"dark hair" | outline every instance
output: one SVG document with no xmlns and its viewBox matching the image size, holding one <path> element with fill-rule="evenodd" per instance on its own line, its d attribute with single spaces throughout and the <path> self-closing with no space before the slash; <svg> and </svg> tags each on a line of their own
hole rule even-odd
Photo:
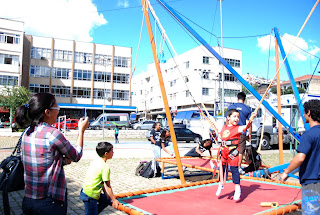
<svg viewBox="0 0 320 215">
<path fill-rule="evenodd" d="M 107 142 L 99 142 L 96 147 L 96 151 L 99 156 L 102 157 L 103 157 L 106 152 L 108 152 L 109 153 L 113 147 L 113 145 L 111 143 Z"/>
<path fill-rule="evenodd" d="M 239 113 L 239 111 L 235 109 L 230 109 L 227 113 L 226 115 L 229 117 L 235 112 Z"/>
<path fill-rule="evenodd" d="M 244 102 L 246 98 L 246 94 L 243 92 L 239 92 L 237 95 L 238 100 L 243 100 Z"/>
<path fill-rule="evenodd" d="M 320 123 L 320 100 L 318 100 L 312 99 L 314 100 L 310 100 L 304 103 L 304 110 L 306 114 L 310 111 L 310 115 L 312 119 L 312 120 L 316 121 Z"/>
<path fill-rule="evenodd" d="M 158 123 L 159 125 L 160 123 L 160 122 L 155 122 L 152 127 L 154 129 Z"/>
<path fill-rule="evenodd" d="M 30 129 L 28 131 L 28 135 L 34 131 L 35 126 L 44 121 L 43 120 L 44 115 L 46 109 L 50 109 L 56 102 L 55 96 L 49 93 L 39 93 L 32 96 L 28 103 L 24 105 L 17 108 L 15 115 L 15 120 L 20 127 L 25 128 L 30 125 Z"/>
<path fill-rule="evenodd" d="M 163 139 L 167 137 L 165 136 L 167 131 L 170 131 L 167 129 L 163 129 L 161 133 L 160 138 Z"/>
<path fill-rule="evenodd" d="M 203 145 L 205 142 L 210 141 L 211 142 L 211 146 L 213 141 L 211 140 L 213 139 L 206 139 L 199 142 Z"/>
</svg>

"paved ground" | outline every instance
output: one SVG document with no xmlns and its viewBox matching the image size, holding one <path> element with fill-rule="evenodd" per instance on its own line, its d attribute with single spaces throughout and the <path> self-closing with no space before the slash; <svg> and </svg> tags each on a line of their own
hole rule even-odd
<svg viewBox="0 0 320 215">
<path fill-rule="evenodd" d="M 114 152 L 115 150 L 114 158 L 109 162 L 111 169 L 111 183 L 114 193 L 121 193 L 174 185 L 180 184 L 180 179 L 175 179 L 163 180 L 160 178 L 156 178 L 148 179 L 134 175 L 135 169 L 138 164 L 141 160 L 149 161 L 152 157 L 152 152 L 149 144 L 142 139 L 135 139 L 135 142 L 131 139 L 120 139 L 120 144 L 114 144 Z M 98 140 L 93 134 L 93 137 L 85 139 L 84 153 L 82 159 L 77 163 L 72 163 L 71 165 L 65 166 L 65 172 L 67 181 L 68 193 L 68 214 L 84 214 L 84 205 L 79 199 L 79 194 L 86 170 L 91 162 L 96 156 L 95 147 L 98 141 Z M 12 149 L 15 145 L 19 135 L 11 137 L 13 135 L 6 135 L 6 137 L 0 135 L 0 161 L 12 153 Z M 24 194 L 24 191 L 19 191 L 9 193 L 11 210 L 11 214 L 16 215 L 22 214 L 21 205 Z M 180 154 L 182 155 L 196 145 L 193 143 L 179 143 Z M 186 177 L 187 182 L 210 179 L 212 176 L 204 176 L 200 177 Z M 108 207 L 100 214 L 124 214 L 124 213 Z M 0 191 L 0 214 L 3 214 L 2 198 L 2 194 Z M 70 142 L 74 144 L 76 140 L 70 135 Z M 175 167 L 172 167 L 173 173 L 177 173 Z M 106 139 L 113 143 L 113 139 Z"/>
</svg>

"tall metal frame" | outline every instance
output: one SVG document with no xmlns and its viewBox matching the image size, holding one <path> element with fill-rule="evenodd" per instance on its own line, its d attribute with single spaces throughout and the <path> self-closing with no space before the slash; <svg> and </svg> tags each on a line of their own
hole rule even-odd
<svg viewBox="0 0 320 215">
<path fill-rule="evenodd" d="M 287 72 L 292 88 L 296 99 L 299 110 L 300 113 L 303 120 L 304 126 L 306 130 L 310 129 L 310 125 L 305 121 L 303 104 L 302 103 L 297 87 L 293 76 L 292 73 L 291 69 L 289 65 L 288 59 L 286 58 L 286 54 L 283 47 L 279 32 L 277 28 L 275 26 L 274 30 L 275 36 L 277 40 L 280 51 L 283 59 L 285 59 L 285 62 L 284 62 Z"/>
<path fill-rule="evenodd" d="M 242 78 L 242 76 L 237 73 L 213 48 L 193 29 L 190 25 L 183 20 L 181 16 L 177 13 L 166 3 L 162 0 L 157 0 L 164 8 L 170 12 L 172 16 L 176 18 L 197 40 L 209 51 L 231 72 L 260 102 L 262 98 L 256 90 Z M 269 104 L 269 103 L 264 100 L 263 99 L 262 103 L 273 116 L 290 132 L 295 139 L 300 142 L 300 135 L 282 118 Z"/>
</svg>

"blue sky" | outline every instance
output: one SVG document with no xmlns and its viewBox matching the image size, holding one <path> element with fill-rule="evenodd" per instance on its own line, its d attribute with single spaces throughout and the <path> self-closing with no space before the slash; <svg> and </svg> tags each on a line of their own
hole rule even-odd
<svg viewBox="0 0 320 215">
<path fill-rule="evenodd" d="M 140 0 L 54 0 L 12 0 L 14 5 L 20 5 L 20 7 L 5 6 L 0 9 L 1 17 L 18 19 L 25 22 L 25 30 L 27 34 L 79 40 L 83 41 L 133 47 L 133 65 L 135 61 L 143 14 Z M 241 49 L 243 54 L 242 65 L 242 72 L 267 78 L 268 62 L 270 62 L 268 77 L 273 77 L 275 73 L 274 58 L 274 44 L 271 45 L 270 60 L 269 59 L 269 36 L 254 37 L 237 39 L 228 37 L 240 37 L 265 34 L 270 34 L 272 28 L 277 27 L 280 31 L 286 51 L 288 52 L 291 45 L 287 40 L 293 41 L 316 1 L 317 0 L 250 0 L 242 1 L 223 0 L 222 5 L 223 25 L 224 47 Z M 220 36 L 220 13 L 219 2 L 215 0 L 166 0 L 169 5 L 200 26 L 216 35 Z M 155 0 L 150 0 L 178 55 L 198 45 L 177 23 Z M 302 32 L 296 45 L 313 54 L 320 57 L 320 5 L 318 5 L 306 26 Z M 289 58 L 289 62 L 295 78 L 307 74 L 312 74 L 319 59 L 294 48 Z M 137 60 L 136 74 L 145 70 L 147 65 L 153 61 L 151 48 L 145 23 L 144 23 L 139 54 Z M 213 36 L 191 23 L 190 25 L 212 46 L 217 46 L 217 39 Z M 286 70 L 281 69 L 281 80 L 287 80 Z M 164 58 L 171 57 L 169 52 L 165 49 Z M 158 46 L 160 42 L 159 32 L 157 30 Z M 151 22 L 154 27 L 153 18 Z M 47 11 L 49 6 L 51 10 Z"/>
<path fill-rule="evenodd" d="M 293 42 L 295 38 L 316 1 L 312 0 L 298 1 L 280 0 L 256 1 L 252 0 L 246 1 L 238 1 L 224 0 L 222 4 L 223 26 L 223 37 L 239 37 L 266 34 L 270 34 L 272 28 L 277 27 L 283 37 L 287 33 L 289 39 Z M 140 32 L 142 16 L 141 5 L 139 0 L 129 1 L 126 9 L 114 10 L 119 7 L 117 3 L 105 5 L 105 1 L 93 1 L 98 6 L 98 10 L 109 10 L 102 13 L 108 21 L 107 25 L 96 29 L 93 34 L 94 42 L 101 43 L 107 43 L 133 47 L 133 57 L 135 58 Z M 269 43 L 270 39 L 267 35 L 265 38 L 261 38 L 262 44 L 258 46 L 258 37 L 239 39 L 225 38 L 223 41 L 224 46 L 230 48 L 241 49 L 243 53 L 242 72 L 247 73 L 267 78 L 269 55 Z M 220 36 L 220 9 L 218 1 L 200 0 L 196 1 L 192 0 L 183 0 L 181 1 L 166 1 L 169 5 L 200 26 L 216 35 Z M 155 10 L 171 41 L 178 54 L 182 53 L 198 45 L 198 43 L 194 42 L 168 13 L 155 1 L 151 1 Z M 310 51 L 320 57 L 320 5 L 318 5 L 300 36 L 301 40 L 297 41 L 297 45 L 309 52 Z M 307 53 L 303 59 L 296 57 L 304 53 L 296 51 L 290 56 L 289 61 L 294 77 L 312 73 L 315 68 L 318 58 L 310 57 Z M 152 54 L 146 26 L 144 23 L 140 48 L 138 56 L 136 72 L 138 73 L 146 69 L 147 64 L 153 62 Z M 217 46 L 217 42 L 216 38 L 198 27 L 191 23 L 191 25 L 203 38 L 213 46 Z M 274 76 L 275 72 L 274 59 L 274 46 L 272 43 L 272 49 L 270 55 L 269 78 Z M 286 71 L 281 69 L 281 79 L 287 79 Z M 165 57 L 169 59 L 170 53 L 165 49 Z M 286 47 L 287 53 L 291 46 L 290 42 Z M 284 46 L 287 41 L 283 39 Z M 160 34 L 157 31 L 158 39 Z M 152 20 L 152 24 L 154 27 L 154 21 Z M 316 71 L 320 71 L 319 67 Z"/>
</svg>

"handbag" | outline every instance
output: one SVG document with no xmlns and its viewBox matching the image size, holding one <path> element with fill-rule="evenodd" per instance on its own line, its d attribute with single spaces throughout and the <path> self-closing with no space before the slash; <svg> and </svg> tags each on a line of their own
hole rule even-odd
<svg viewBox="0 0 320 215">
<path fill-rule="evenodd" d="M 2 171 L 0 174 L 0 190 L 2 191 L 3 199 L 3 206 L 5 215 L 10 215 L 10 209 L 9 205 L 8 192 L 16 191 L 25 189 L 24 188 L 24 171 L 23 164 L 21 158 L 21 143 L 22 137 L 25 132 L 23 132 L 19 139 L 19 140 L 14 150 L 10 156 L 3 160 L 0 164 L 0 168 Z"/>
</svg>

